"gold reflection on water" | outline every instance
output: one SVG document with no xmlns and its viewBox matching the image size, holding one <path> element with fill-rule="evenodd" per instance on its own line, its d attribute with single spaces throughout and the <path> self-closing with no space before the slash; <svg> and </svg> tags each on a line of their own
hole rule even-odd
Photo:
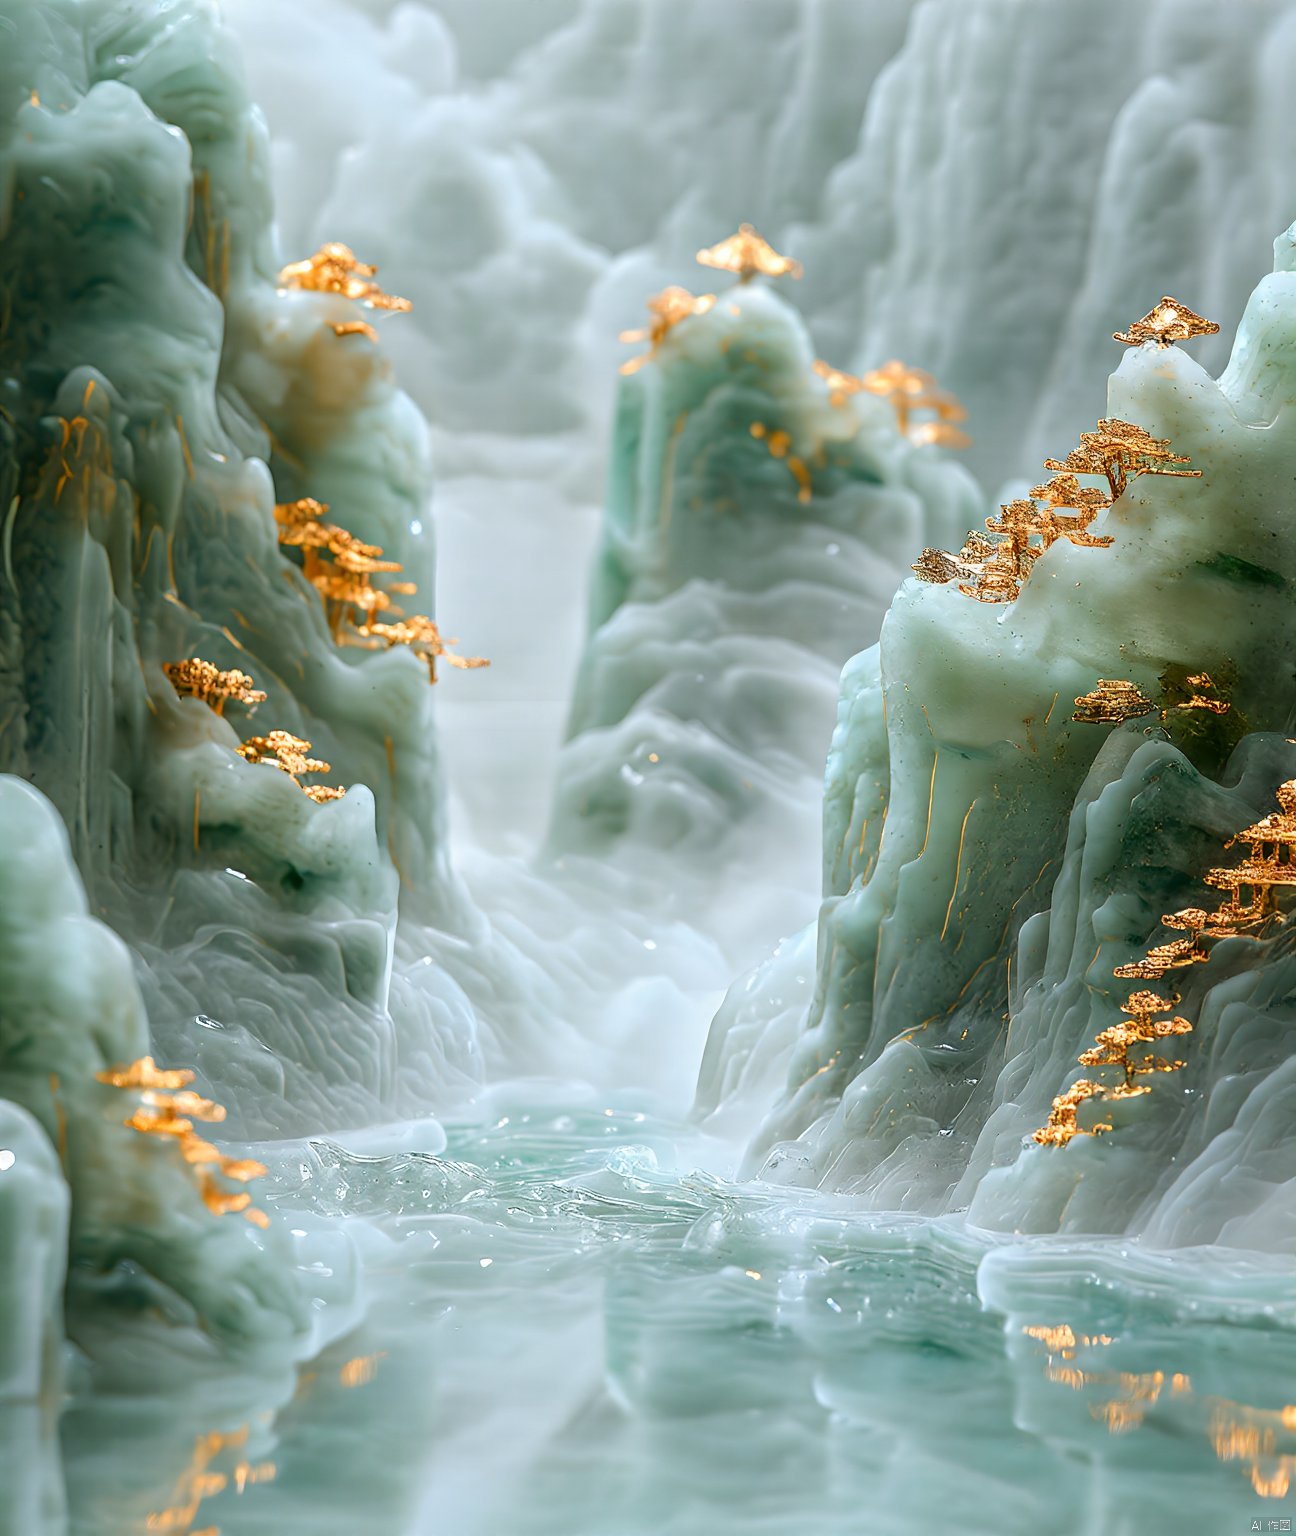
<svg viewBox="0 0 1296 1536">
<path fill-rule="evenodd" d="M 1166 1397 L 1190 1399 L 1206 1412 L 1205 1435 L 1220 1462 L 1243 1462 L 1254 1492 L 1263 1498 L 1284 1498 L 1296 1481 L 1296 1445 L 1282 1450 L 1280 1436 L 1296 1434 L 1296 1405 L 1264 1409 L 1213 1395 L 1194 1396 L 1191 1378 L 1187 1373 L 1092 1371 L 1056 1360 L 1073 1361 L 1077 1348 L 1111 1346 L 1114 1337 L 1104 1334 L 1077 1334 L 1068 1323 L 1025 1325 L 1023 1334 L 1043 1344 L 1048 1354 L 1044 1372 L 1047 1380 L 1077 1392 L 1089 1388 L 1115 1389 L 1114 1394 L 1090 1405 L 1090 1416 L 1115 1435 L 1130 1432 L 1144 1423 L 1149 1409 Z"/>
<path fill-rule="evenodd" d="M 210 1525 L 195 1530 L 194 1521 L 203 1502 L 230 1487 L 238 1494 L 257 1484 L 274 1480 L 278 1470 L 272 1460 L 253 1464 L 241 1453 L 228 1471 L 213 1468 L 213 1463 L 227 1454 L 246 1451 L 250 1426 L 246 1425 L 228 1434 L 215 1431 L 196 1436 L 189 1465 L 181 1475 L 172 1494 L 172 1502 L 167 1508 L 147 1514 L 144 1530 L 164 1536 L 220 1536 L 218 1525 Z"/>
<path fill-rule="evenodd" d="M 386 1358 L 386 1351 L 380 1351 L 369 1355 L 356 1357 L 348 1361 L 340 1368 L 339 1379 L 343 1388 L 352 1388 L 368 1384 L 374 1380 L 378 1372 L 382 1360 Z"/>
<path fill-rule="evenodd" d="M 1043 1342 L 1050 1353 L 1061 1353 L 1064 1359 L 1070 1359 L 1076 1347 L 1101 1347 L 1109 1345 L 1113 1342 L 1112 1336 L 1102 1334 L 1076 1336 L 1068 1324 L 1056 1326 L 1037 1325 L 1024 1328 L 1023 1332 L 1028 1336 Z"/>
</svg>

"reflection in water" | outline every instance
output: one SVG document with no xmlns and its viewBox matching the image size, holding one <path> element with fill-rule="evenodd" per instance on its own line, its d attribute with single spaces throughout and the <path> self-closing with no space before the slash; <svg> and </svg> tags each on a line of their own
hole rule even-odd
<svg viewBox="0 0 1296 1536">
<path fill-rule="evenodd" d="M 195 1402 L 175 1403 L 142 1377 L 128 1413 L 119 1395 L 82 1392 L 65 1418 L 63 1440 L 74 1536 L 370 1536 L 896 1536 L 915 1529 L 957 1529 L 972 1536 L 1145 1536 L 1149 1530 L 1240 1531 L 1290 1493 L 1296 1456 L 1296 1341 L 1289 1276 L 1246 1278 L 1187 1254 L 1155 1271 L 1120 1246 L 990 1241 L 955 1222 L 872 1216 L 840 1197 L 729 1182 L 691 1169 L 718 1164 L 717 1147 L 634 1106 L 511 1104 L 500 1095 L 488 1120 L 454 1129 L 445 1153 L 360 1158 L 326 1142 L 266 1148 L 265 1204 L 302 1240 L 302 1275 L 345 1321 L 292 1382 L 209 1376 Z M 213 1436 L 213 1417 L 245 1428 Z"/>
<path fill-rule="evenodd" d="M 172 1495 L 173 1501 L 167 1508 L 147 1514 L 145 1530 L 177 1536 L 220 1536 L 220 1527 L 206 1524 L 201 1531 L 193 1527 L 202 1504 L 231 1486 L 240 1496 L 250 1486 L 273 1480 L 277 1468 L 271 1460 L 252 1464 L 244 1454 L 248 1443 L 250 1426 L 245 1424 L 238 1430 L 229 1434 L 213 1431 L 196 1437 L 190 1464 L 182 1474 Z M 219 1464 L 236 1456 L 232 1466 L 223 1471 Z"/>
<path fill-rule="evenodd" d="M 1023 1326 L 1022 1334 L 1043 1344 L 1047 1354 L 1045 1373 L 1047 1380 L 1079 1392 L 1102 1388 L 1101 1399 L 1090 1403 L 1088 1412 L 1112 1434 L 1123 1434 L 1145 1425 L 1149 1411 L 1167 1398 L 1188 1400 L 1184 1417 L 1198 1420 L 1218 1460 L 1228 1463 L 1242 1462 L 1254 1492 L 1262 1498 L 1284 1499 L 1291 1489 L 1296 1461 L 1296 1404 L 1266 1409 L 1214 1395 L 1195 1395 L 1190 1375 L 1184 1372 L 1087 1370 L 1072 1363 L 1082 1351 L 1107 1348 L 1119 1342 L 1109 1334 L 1077 1334 L 1069 1324 Z M 1114 1387 L 1115 1396 L 1105 1395 Z"/>
<path fill-rule="evenodd" d="M 376 1378 L 381 1360 L 385 1358 L 387 1351 L 380 1351 L 373 1354 L 356 1357 L 346 1362 L 339 1371 L 339 1379 L 343 1387 L 350 1388 L 369 1384 Z"/>
</svg>

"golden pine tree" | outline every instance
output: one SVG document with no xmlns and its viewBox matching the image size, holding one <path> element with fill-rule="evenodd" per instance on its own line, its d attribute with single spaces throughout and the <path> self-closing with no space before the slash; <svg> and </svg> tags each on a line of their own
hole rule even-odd
<svg viewBox="0 0 1296 1536">
<path fill-rule="evenodd" d="M 621 364 L 620 373 L 627 375 L 632 374 L 656 357 L 662 343 L 674 328 L 688 318 L 710 312 L 716 301 L 715 295 L 707 294 L 696 296 L 683 287 L 669 286 L 661 292 L 649 298 L 647 304 L 651 319 L 647 327 L 622 331 L 617 338 L 624 343 L 649 342 L 649 350 Z"/>
<path fill-rule="evenodd" d="M 1114 725 L 1155 713 L 1160 730 L 1203 771 L 1217 772 L 1247 728 L 1246 717 L 1235 709 L 1229 695 L 1237 671 L 1227 659 L 1211 674 L 1175 663 L 1167 665 L 1160 674 L 1158 699 L 1155 703 L 1130 679 L 1099 679 L 1096 689 L 1075 699 L 1074 722 Z"/>
<path fill-rule="evenodd" d="M 329 293 L 360 302 L 367 308 L 393 312 L 408 312 L 412 307 L 410 300 L 385 293 L 373 279 L 377 271 L 376 266 L 360 262 L 349 247 L 339 242 L 329 242 L 320 247 L 311 257 L 284 267 L 278 275 L 279 288 Z M 331 328 L 338 337 L 357 334 L 376 340 L 376 333 L 371 325 L 361 320 L 334 323 Z"/>
<path fill-rule="evenodd" d="M 1181 1070 L 1186 1064 L 1183 1060 L 1165 1058 L 1148 1048 L 1156 1042 L 1193 1031 L 1188 1019 L 1167 1013 L 1175 1001 L 1150 991 L 1135 991 L 1125 1001 L 1123 1019 L 1097 1034 L 1095 1046 L 1081 1053 L 1077 1062 L 1087 1068 L 1115 1068 L 1122 1074 L 1115 1084 L 1083 1078 L 1055 1098 L 1047 1123 L 1032 1135 L 1040 1145 L 1064 1146 L 1077 1135 L 1101 1135 L 1113 1130 L 1113 1122 L 1102 1118 L 1087 1126 L 1078 1125 L 1078 1109 L 1091 1100 L 1101 1106 L 1146 1094 L 1150 1089 L 1136 1080 L 1142 1077 Z"/>
<path fill-rule="evenodd" d="M 1132 681 L 1121 679 L 1100 679 L 1094 691 L 1076 698 L 1072 720 L 1081 723 L 1118 724 L 1153 713 L 1156 706 Z"/>
<path fill-rule="evenodd" d="M 300 782 L 303 776 L 330 772 L 332 767 L 328 762 L 310 757 L 311 743 L 284 730 L 274 730 L 263 736 L 252 737 L 240 744 L 235 751 L 253 765 L 264 764 L 285 772 L 307 797 L 318 803 L 343 798 L 345 788 L 317 784 L 305 785 Z"/>
<path fill-rule="evenodd" d="M 756 276 L 800 278 L 803 269 L 798 261 L 780 254 L 749 224 L 743 223 L 738 232 L 715 245 L 698 251 L 696 261 L 706 267 L 735 273 L 741 285 Z"/>
<path fill-rule="evenodd" d="M 196 1074 L 187 1069 L 161 1070 L 149 1055 L 125 1066 L 108 1069 L 95 1074 L 100 1083 L 138 1095 L 138 1104 L 123 1124 L 142 1135 L 173 1138 L 185 1162 L 195 1169 L 198 1190 L 208 1210 L 217 1215 L 238 1212 L 258 1227 L 268 1227 L 268 1216 L 252 1206 L 252 1197 L 246 1190 L 230 1191 L 218 1181 L 222 1178 L 243 1184 L 265 1174 L 267 1168 L 257 1160 L 230 1158 L 196 1132 L 193 1122 L 220 1123 L 227 1117 L 224 1107 L 187 1089 Z"/>
<path fill-rule="evenodd" d="M 835 368 L 822 360 L 817 359 L 812 362 L 812 370 L 825 384 L 828 390 L 829 404 L 835 408 L 843 407 L 849 397 L 865 389 L 864 381 L 857 376 Z"/>
<path fill-rule="evenodd" d="M 1080 445 L 1062 460 L 1048 459 L 1043 466 L 1054 475 L 1031 489 L 1030 497 L 1007 503 L 985 525 L 994 542 L 987 557 L 970 559 L 967 545 L 959 558 L 938 550 L 924 549 L 912 568 L 921 580 L 938 583 L 957 581 L 959 592 L 985 602 L 1014 601 L 1037 559 L 1060 538 L 1082 547 L 1108 547 L 1114 537 L 1089 532 L 1097 513 L 1110 506 L 1124 493 L 1130 481 L 1146 473 L 1198 478 L 1202 471 L 1183 468 L 1190 460 L 1169 450 L 1169 439 L 1158 439 L 1137 425 L 1113 418 L 1100 420 L 1095 431 L 1082 433 Z M 909 413 L 920 399 L 929 377 L 894 361 L 864 379 L 864 385 L 893 399 L 902 431 L 908 430 Z M 1080 476 L 1101 477 L 1108 488 L 1082 486 Z"/>
<path fill-rule="evenodd" d="M 183 660 L 165 663 L 162 669 L 178 695 L 197 698 L 208 705 L 218 715 L 223 715 L 225 704 L 231 700 L 244 704 L 250 712 L 268 696 L 255 688 L 253 678 L 238 669 L 223 670 L 198 656 Z"/>
<path fill-rule="evenodd" d="M 967 411 L 956 397 L 941 388 L 931 374 L 892 358 L 879 367 L 864 374 L 859 382 L 862 389 L 886 400 L 895 412 L 897 429 L 901 435 L 916 443 L 929 443 L 952 447 L 965 447 L 972 441 L 955 424 L 966 419 Z M 930 413 L 930 419 L 915 422 L 916 413 Z"/>
<path fill-rule="evenodd" d="M 1247 851 L 1240 864 L 1211 868 L 1204 877 L 1206 884 L 1228 893 L 1229 901 L 1214 912 L 1192 906 L 1162 917 L 1162 924 L 1186 936 L 1150 949 L 1143 959 L 1114 968 L 1116 978 L 1158 981 L 1170 971 L 1204 962 L 1210 957 L 1205 941 L 1252 933 L 1282 914 L 1277 893 L 1296 888 L 1296 779 L 1283 782 L 1276 791 L 1279 809 L 1229 838 L 1226 849 L 1241 844 Z M 1083 1128 L 1078 1124 L 1078 1108 L 1092 1099 L 1100 1104 L 1147 1094 L 1150 1088 L 1136 1081 L 1140 1077 L 1181 1070 L 1187 1063 L 1148 1051 L 1132 1056 L 1131 1050 L 1193 1031 L 1188 1019 L 1168 1013 L 1178 999 L 1139 989 L 1126 998 L 1124 1019 L 1097 1034 L 1095 1045 L 1077 1057 L 1080 1066 L 1121 1069 L 1123 1079 L 1114 1086 L 1083 1078 L 1055 1098 L 1048 1121 L 1032 1138 L 1041 1145 L 1062 1146 L 1079 1134 L 1102 1134 L 1113 1128 L 1106 1120 Z"/>
<path fill-rule="evenodd" d="M 1188 340 L 1200 335 L 1216 334 L 1219 330 L 1218 324 L 1207 320 L 1171 296 L 1163 296 L 1158 305 L 1144 316 L 1130 324 L 1127 332 L 1113 332 L 1113 339 L 1131 346 L 1153 343 L 1160 346 L 1168 346 L 1178 341 Z"/>
<path fill-rule="evenodd" d="M 398 645 L 406 646 L 427 662 L 431 682 L 437 682 L 436 663 L 438 658 L 444 658 L 447 664 L 463 670 L 474 669 L 490 665 L 486 658 L 458 656 L 447 647 L 455 642 L 444 640 L 435 621 L 424 615 L 417 614 L 393 623 L 376 622 L 369 625 L 365 633 L 389 648 Z"/>
<path fill-rule="evenodd" d="M 382 546 L 366 543 L 342 527 L 324 520 L 329 506 L 308 497 L 274 507 L 281 544 L 303 550 L 303 572 L 321 597 L 334 642 L 374 649 L 405 645 L 427 662 L 430 682 L 437 682 L 435 659 L 443 655 L 448 664 L 466 670 L 490 665 L 486 658 L 458 656 L 450 651 L 433 619 L 423 614 L 404 616 L 392 597 L 412 595 L 418 590 L 414 582 L 387 580 L 385 587 L 374 586 L 374 576 L 390 577 L 404 569 L 400 562 L 383 558 Z M 301 786 L 304 792 L 317 802 L 340 797 L 343 791 L 319 785 Z"/>
</svg>

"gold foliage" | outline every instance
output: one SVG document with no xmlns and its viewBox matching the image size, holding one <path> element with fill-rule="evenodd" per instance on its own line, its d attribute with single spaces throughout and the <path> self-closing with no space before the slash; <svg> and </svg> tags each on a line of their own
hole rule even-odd
<svg viewBox="0 0 1296 1536">
<path fill-rule="evenodd" d="M 1233 663 L 1226 661 L 1217 681 L 1206 671 L 1191 672 L 1179 665 L 1171 665 L 1161 673 L 1159 698 L 1155 703 L 1130 679 L 1099 679 L 1095 690 L 1075 698 L 1076 709 L 1071 719 L 1079 723 L 1118 724 L 1155 713 L 1160 727 L 1174 738 L 1200 739 L 1204 736 L 1199 717 L 1213 717 L 1218 720 L 1233 713 L 1232 703 L 1226 695 L 1235 674 Z M 1245 722 L 1240 718 L 1232 723 L 1238 732 L 1245 728 Z M 1206 726 L 1216 729 L 1208 718 Z"/>
<path fill-rule="evenodd" d="M 689 317 L 706 313 L 712 309 L 716 301 L 714 294 L 694 295 L 685 288 L 672 285 L 646 300 L 651 319 L 648 327 L 622 331 L 617 338 L 624 343 L 649 342 L 649 350 L 625 362 L 620 369 L 622 374 L 632 374 L 657 355 L 660 345 L 674 328 Z"/>
<path fill-rule="evenodd" d="M 1105 477 L 1113 500 L 1122 495 L 1130 480 L 1149 473 L 1191 478 L 1200 477 L 1201 471 L 1172 467 L 1189 464 L 1190 458 L 1170 452 L 1169 439 L 1156 439 L 1143 428 L 1117 418 L 1099 419 L 1096 431 L 1082 433 L 1079 446 L 1062 461 L 1046 459 L 1043 466 L 1048 470 Z"/>
<path fill-rule="evenodd" d="M 183 660 L 165 663 L 162 669 L 178 695 L 194 697 L 209 705 L 217 715 L 222 715 L 226 702 L 233 700 L 248 706 L 249 712 L 266 699 L 267 694 L 255 688 L 253 678 L 238 669 L 223 670 L 201 658 L 193 657 Z"/>
<path fill-rule="evenodd" d="M 389 648 L 396 645 L 405 645 L 427 662 L 431 682 L 436 682 L 436 660 L 442 656 L 450 666 L 466 670 L 488 666 L 489 662 L 486 658 L 460 656 L 448 650 L 448 642 L 443 639 L 435 622 L 426 616 L 416 614 L 406 619 L 398 620 L 392 623 L 374 622 L 367 627 L 366 636 L 375 642 Z"/>
<path fill-rule="evenodd" d="M 824 381 L 828 388 L 830 405 L 838 408 L 843 406 L 849 396 L 859 392 L 865 388 L 864 381 L 856 376 L 835 368 L 822 360 L 816 359 L 812 364 L 813 372 Z"/>
<path fill-rule="evenodd" d="M 1207 320 L 1171 296 L 1163 296 L 1155 308 L 1129 325 L 1128 331 L 1113 333 L 1113 339 L 1132 346 L 1150 343 L 1166 346 L 1198 336 L 1218 333 L 1219 325 Z"/>
<path fill-rule="evenodd" d="M 319 773 L 331 771 L 328 762 L 307 757 L 312 743 L 283 730 L 273 730 L 268 735 L 249 738 L 237 748 L 239 754 L 252 764 L 267 763 L 284 771 L 294 778 L 307 773 Z"/>
<path fill-rule="evenodd" d="M 1114 504 L 1134 478 L 1150 473 L 1197 478 L 1202 471 L 1183 468 L 1190 460 L 1169 450 L 1169 439 L 1157 439 L 1137 425 L 1113 418 L 1100 420 L 1095 431 L 1081 434 L 1080 445 L 1062 460 L 1046 459 L 1044 468 L 1054 472 L 1051 479 L 1032 487 L 1030 496 L 1003 505 L 998 516 L 987 520 L 988 541 L 981 534 L 955 558 L 941 551 L 924 550 L 912 568 L 921 580 L 942 583 L 957 581 L 959 592 L 985 602 L 997 603 L 1015 600 L 1038 558 L 1059 539 L 1084 547 L 1107 547 L 1114 541 L 1110 535 L 1095 535 L 1088 530 L 1100 511 Z M 1103 479 L 1107 488 L 1081 485 L 1080 475 Z"/>
<path fill-rule="evenodd" d="M 342 798 L 346 791 L 339 786 L 302 785 L 301 776 L 329 772 L 332 768 L 328 762 L 310 757 L 311 742 L 284 730 L 274 730 L 263 736 L 254 736 L 241 743 L 235 751 L 251 764 L 266 764 L 285 772 L 307 797 L 318 803 Z"/>
<path fill-rule="evenodd" d="M 1192 1032 L 1192 1024 L 1180 1016 L 1166 1016 L 1173 1000 L 1149 991 L 1135 991 L 1126 999 L 1122 1021 L 1099 1032 L 1095 1045 L 1078 1056 L 1079 1064 L 1088 1068 L 1117 1068 L 1122 1076 L 1115 1085 L 1083 1078 L 1055 1099 L 1047 1124 L 1035 1132 L 1033 1138 L 1040 1145 L 1064 1146 L 1078 1134 L 1098 1135 L 1112 1131 L 1112 1122 L 1104 1119 L 1083 1128 L 1078 1125 L 1077 1109 L 1091 1099 L 1102 1105 L 1147 1094 L 1150 1090 L 1135 1080 L 1141 1076 L 1181 1070 L 1186 1062 L 1167 1059 L 1147 1050 L 1131 1055 L 1132 1048 L 1146 1046 L 1168 1037 Z"/>
<path fill-rule="evenodd" d="M 404 615 L 392 598 L 417 592 L 414 582 L 388 580 L 384 587 L 374 586 L 374 576 L 387 577 L 403 571 L 400 562 L 383 558 L 383 548 L 363 542 L 342 527 L 327 521 L 328 506 L 310 497 L 276 505 L 274 512 L 282 545 L 303 550 L 303 573 L 320 595 L 335 642 L 375 649 L 404 645 L 427 662 L 430 682 L 437 682 L 436 659 L 442 656 L 449 665 L 466 670 L 489 666 L 487 658 L 462 657 L 451 651 L 434 620 L 425 614 Z M 339 797 L 342 791 L 331 791 L 322 786 L 302 786 L 308 795 L 318 801 Z"/>
<path fill-rule="evenodd" d="M 1072 717 L 1073 721 L 1084 723 L 1120 723 L 1152 713 L 1156 705 L 1130 680 L 1099 679 L 1095 690 L 1074 699 L 1076 709 Z"/>
<path fill-rule="evenodd" d="M 266 1173 L 265 1166 L 255 1160 L 229 1158 L 196 1132 L 193 1122 L 218 1123 L 227 1117 L 224 1107 L 188 1089 L 196 1074 L 188 1069 L 160 1070 L 150 1055 L 133 1062 L 96 1073 L 96 1080 L 117 1089 L 137 1093 L 139 1102 L 123 1124 L 142 1135 L 172 1137 L 186 1162 L 194 1169 L 198 1188 L 206 1206 L 214 1215 L 238 1211 L 256 1226 L 269 1225 L 265 1213 L 252 1207 L 250 1194 L 245 1191 L 230 1191 L 219 1182 L 222 1177 L 243 1184 Z"/>
<path fill-rule="evenodd" d="M 713 246 L 697 251 L 697 263 L 707 267 L 736 273 L 741 284 L 758 275 L 773 277 L 788 276 L 799 278 L 804 270 L 799 262 L 778 253 L 750 224 L 743 223 L 738 232 Z"/>
<path fill-rule="evenodd" d="M 1246 854 L 1237 864 L 1209 869 L 1203 878 L 1208 886 L 1228 893 L 1228 901 L 1213 911 L 1191 906 L 1163 916 L 1163 925 L 1186 936 L 1149 949 L 1143 959 L 1115 968 L 1114 977 L 1157 982 L 1170 971 L 1203 962 L 1210 957 L 1204 941 L 1249 933 L 1279 914 L 1276 892 L 1296 888 L 1296 779 L 1283 782 L 1276 791 L 1279 809 L 1231 837 L 1224 847 L 1244 846 Z M 1106 1103 L 1141 1095 L 1151 1090 L 1135 1081 L 1140 1076 L 1178 1071 L 1187 1064 L 1181 1060 L 1164 1058 L 1149 1051 L 1131 1055 L 1131 1049 L 1193 1031 L 1188 1019 L 1168 1013 L 1177 1000 L 1150 990 L 1135 990 L 1124 1003 L 1125 1018 L 1097 1034 L 1094 1045 L 1077 1058 L 1081 1067 L 1119 1068 L 1122 1080 L 1113 1085 L 1082 1079 L 1054 1099 L 1048 1122 L 1034 1133 L 1034 1140 L 1042 1145 L 1065 1146 L 1076 1134 L 1101 1134 L 1113 1129 L 1109 1121 L 1080 1128 L 1076 1111 L 1091 1098 Z"/>
<path fill-rule="evenodd" d="M 368 308 L 407 313 L 412 307 L 409 300 L 385 293 L 373 279 L 377 271 L 376 266 L 360 262 L 349 247 L 339 242 L 327 242 L 308 259 L 285 266 L 278 275 L 278 283 L 281 288 L 330 293 L 361 302 Z M 337 334 L 347 334 L 363 321 L 344 326 Z"/>
<path fill-rule="evenodd" d="M 771 456 L 785 463 L 798 485 L 797 500 L 803 504 L 811 500 L 813 489 L 812 476 L 804 458 L 790 452 L 793 442 L 791 433 L 783 428 L 771 429 L 763 422 L 757 421 L 750 424 L 749 431 L 753 439 L 764 442 Z"/>
<path fill-rule="evenodd" d="M 865 373 L 858 382 L 863 390 L 886 400 L 894 409 L 899 433 L 915 443 L 959 447 L 969 446 L 971 439 L 954 424 L 966 419 L 966 410 L 956 397 L 941 388 L 931 374 L 892 358 L 878 368 Z M 930 413 L 929 419 L 917 422 L 912 419 L 917 412 Z"/>
</svg>

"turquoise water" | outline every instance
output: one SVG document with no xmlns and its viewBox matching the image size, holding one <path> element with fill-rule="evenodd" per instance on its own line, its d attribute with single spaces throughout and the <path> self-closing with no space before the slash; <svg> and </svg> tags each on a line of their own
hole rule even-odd
<svg viewBox="0 0 1296 1536">
<path fill-rule="evenodd" d="M 294 1375 L 230 1371 L 193 1341 L 183 1390 L 159 1394 L 147 1362 L 165 1360 L 160 1325 L 145 1311 L 62 1415 L 62 1443 L 74 1532 L 105 1536 L 148 1531 L 293 1536 L 879 1536 L 928 1530 L 984 1533 L 1234 1533 L 1293 1514 L 1296 1452 L 1296 1294 L 1289 1270 L 1219 1253 L 1155 1257 L 1118 1244 L 990 1243 L 954 1223 L 878 1217 L 839 1199 L 727 1182 L 695 1168 L 720 1165 L 719 1149 L 689 1128 L 623 1105 L 557 1103 L 495 1094 L 489 1120 L 453 1127 L 443 1154 L 360 1159 L 324 1142 L 278 1149 L 263 1199 L 299 1233 L 305 1272 L 347 1330 Z"/>
</svg>

